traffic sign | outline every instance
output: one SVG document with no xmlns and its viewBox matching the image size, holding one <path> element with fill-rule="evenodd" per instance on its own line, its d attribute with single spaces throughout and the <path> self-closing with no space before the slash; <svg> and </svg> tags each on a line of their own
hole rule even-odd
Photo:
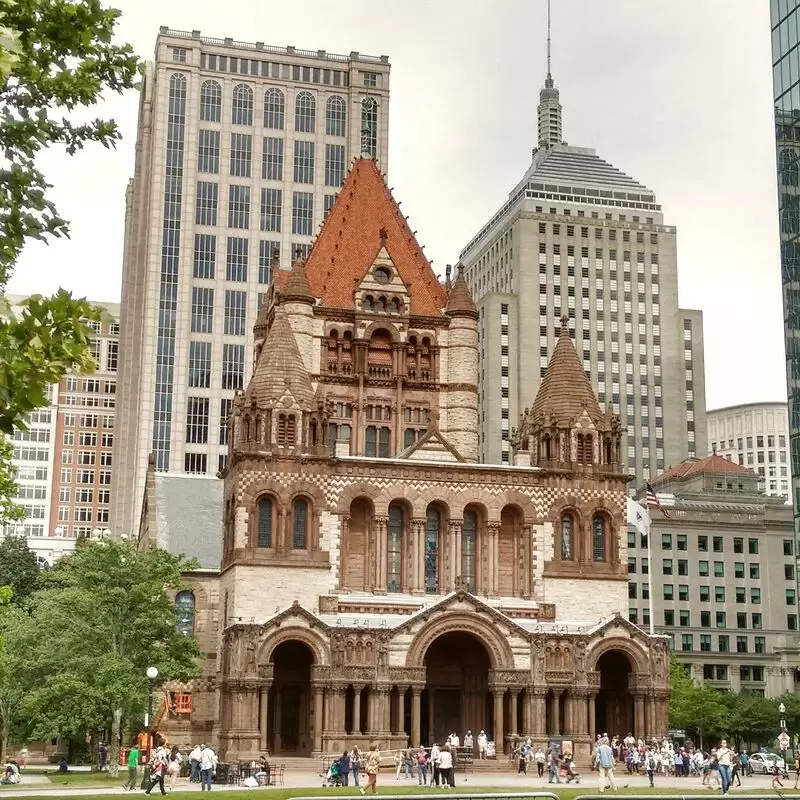
<svg viewBox="0 0 800 800">
<path fill-rule="evenodd" d="M 781 749 L 784 750 L 788 749 L 790 742 L 790 738 L 787 733 L 784 731 L 779 734 L 778 739 L 777 739 Z"/>
</svg>

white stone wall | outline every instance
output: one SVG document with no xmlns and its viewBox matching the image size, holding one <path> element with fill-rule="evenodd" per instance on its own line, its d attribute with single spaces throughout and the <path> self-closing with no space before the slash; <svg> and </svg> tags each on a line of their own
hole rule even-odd
<svg viewBox="0 0 800 800">
<path fill-rule="evenodd" d="M 546 579 L 544 587 L 544 602 L 555 604 L 558 622 L 588 625 L 596 624 L 601 618 L 610 616 L 617 611 L 624 612 L 627 602 L 627 582 L 620 580 L 554 578 Z"/>
<path fill-rule="evenodd" d="M 467 391 L 449 391 L 445 400 L 447 412 L 443 427 L 443 432 L 450 442 L 467 461 L 478 461 L 478 429 L 477 392 Z M 452 319 L 448 333 L 448 352 L 446 376 L 449 384 L 464 384 L 477 387 L 476 383 L 478 372 L 478 342 L 476 321 L 466 317 L 457 317 Z"/>
<path fill-rule="evenodd" d="M 319 365 L 320 349 L 315 337 L 318 325 L 314 317 L 311 305 L 304 303 L 287 302 L 283 306 L 300 351 L 306 370 L 310 373 L 314 372 L 315 354 L 318 368 Z"/>
</svg>

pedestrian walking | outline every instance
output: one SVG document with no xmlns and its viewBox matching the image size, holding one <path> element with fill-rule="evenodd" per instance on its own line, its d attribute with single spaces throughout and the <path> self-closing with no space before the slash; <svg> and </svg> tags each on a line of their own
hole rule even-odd
<svg viewBox="0 0 800 800">
<path fill-rule="evenodd" d="M 148 787 L 145 791 L 145 795 L 149 795 L 157 784 L 162 795 L 166 794 L 164 783 L 164 779 L 167 766 L 167 753 L 163 747 L 159 747 L 151 754 L 150 769 L 150 783 Z"/>
<path fill-rule="evenodd" d="M 374 795 L 377 790 L 377 778 L 380 767 L 380 761 L 381 757 L 377 743 L 373 743 L 370 747 L 366 760 L 366 768 L 368 779 L 367 786 L 360 789 L 361 795 L 365 794 L 367 790 L 371 789 Z"/>
<path fill-rule="evenodd" d="M 137 746 L 134 745 L 129 751 L 127 760 L 128 776 L 128 781 L 123 786 L 123 790 L 132 790 L 136 788 L 138 766 L 140 757 L 140 752 Z"/>
<path fill-rule="evenodd" d="M 650 788 L 654 787 L 654 777 L 657 767 L 655 757 L 652 751 L 647 750 L 645 753 L 645 764 L 646 772 Z"/>
<path fill-rule="evenodd" d="M 202 746 L 196 744 L 189 753 L 189 781 L 192 783 L 200 782 L 200 763 Z"/>
<path fill-rule="evenodd" d="M 439 773 L 442 786 L 447 786 L 451 788 L 455 788 L 454 775 L 454 763 L 450 745 L 445 745 L 440 752 L 439 757 Z"/>
<path fill-rule="evenodd" d="M 546 757 L 541 747 L 542 746 L 538 747 L 534 757 L 536 764 L 538 777 L 543 779 L 544 772 L 544 768 L 546 760 Z"/>
<path fill-rule="evenodd" d="M 362 754 L 360 750 L 357 746 L 354 746 L 350 754 L 350 761 L 351 771 L 353 778 L 353 785 L 357 787 L 359 786 L 359 775 L 361 768 Z"/>
<path fill-rule="evenodd" d="M 351 760 L 348 752 L 346 750 L 339 759 L 340 769 L 340 775 L 343 786 L 348 786 L 349 775 L 351 770 Z"/>
<path fill-rule="evenodd" d="M 200 763 L 201 791 L 211 790 L 212 786 L 212 779 L 217 767 L 218 761 L 216 753 L 209 747 L 201 744 Z"/>
<path fill-rule="evenodd" d="M 617 786 L 614 775 L 614 767 L 615 763 L 613 751 L 609 745 L 609 741 L 607 737 L 603 737 L 599 745 L 596 750 L 596 760 L 599 773 L 599 792 L 604 793 L 607 783 L 615 791 L 617 791 Z"/>
<path fill-rule="evenodd" d="M 169 787 L 171 792 L 174 788 L 175 784 L 180 775 L 180 768 L 183 758 L 177 745 L 174 745 L 169 755 L 166 772 L 169 778 Z"/>
<path fill-rule="evenodd" d="M 722 740 L 717 750 L 718 771 L 720 776 L 722 792 L 726 796 L 730 788 L 731 778 L 732 752 L 728 747 L 726 740 Z"/>
<path fill-rule="evenodd" d="M 416 758 L 417 762 L 418 776 L 418 785 L 426 785 L 427 773 L 427 767 L 428 759 L 427 752 L 424 747 L 420 745 L 418 749 Z"/>
</svg>

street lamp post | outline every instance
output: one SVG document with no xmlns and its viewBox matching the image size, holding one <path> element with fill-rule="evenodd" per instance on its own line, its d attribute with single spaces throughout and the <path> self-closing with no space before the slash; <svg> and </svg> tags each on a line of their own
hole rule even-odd
<svg viewBox="0 0 800 800">
<path fill-rule="evenodd" d="M 780 727 L 779 742 L 781 749 L 781 754 L 784 764 L 784 770 L 788 775 L 788 765 L 786 759 L 786 754 L 789 741 L 785 717 L 786 708 L 783 702 L 781 702 L 778 708 L 780 716 Z"/>
<path fill-rule="evenodd" d="M 160 673 L 155 666 L 151 666 L 146 669 L 146 675 L 148 679 L 148 701 L 147 710 L 145 715 L 144 726 L 147 738 L 147 753 L 143 771 L 142 788 L 146 788 L 149 784 L 153 743 L 153 733 L 151 729 L 153 714 L 154 692 L 154 683 Z"/>
</svg>

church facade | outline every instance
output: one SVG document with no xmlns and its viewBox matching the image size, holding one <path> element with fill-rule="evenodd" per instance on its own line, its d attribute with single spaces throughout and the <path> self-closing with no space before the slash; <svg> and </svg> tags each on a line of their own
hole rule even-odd
<svg viewBox="0 0 800 800">
<path fill-rule="evenodd" d="M 373 161 L 356 160 L 306 262 L 296 261 L 291 271 L 277 272 L 254 328 L 256 361 L 250 385 L 236 397 L 228 428 L 229 458 L 223 477 L 222 557 L 219 574 L 195 576 L 196 622 L 205 631 L 206 675 L 192 686 L 193 710 L 180 735 L 210 738 L 228 761 L 262 754 L 311 755 L 378 741 L 383 749 L 441 742 L 449 733 L 485 730 L 501 751 L 519 737 L 568 739 L 578 757 L 586 757 L 595 733 L 661 735 L 667 731 L 668 657 L 665 637 L 653 637 L 627 622 L 626 482 L 621 459 L 619 421 L 600 408 L 570 337 L 566 318 L 539 391 L 513 433 L 513 466 L 477 464 L 479 317 L 461 273 L 445 286 L 438 281 Z"/>
</svg>

